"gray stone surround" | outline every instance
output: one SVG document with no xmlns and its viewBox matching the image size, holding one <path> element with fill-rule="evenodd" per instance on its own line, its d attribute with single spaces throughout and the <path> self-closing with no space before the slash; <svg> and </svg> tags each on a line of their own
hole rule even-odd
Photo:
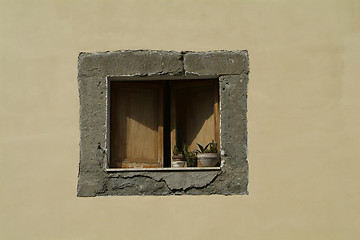
<svg viewBox="0 0 360 240">
<path fill-rule="evenodd" d="M 138 50 L 126 50 L 122 51 L 87 53 L 80 53 L 78 59 L 78 81 L 80 101 L 80 158 L 77 193 L 79 197 L 107 196 L 116 195 L 180 195 L 184 194 L 199 195 L 222 194 L 220 195 L 248 194 L 247 123 L 247 91 L 249 68 L 248 51 L 176 52 L 172 51 Z M 212 169 L 193 169 L 178 171 L 169 169 L 163 170 L 147 171 L 146 169 L 134 171 L 110 171 L 107 167 L 107 152 L 109 152 L 107 140 L 107 81 L 109 77 L 116 78 L 150 80 L 195 79 L 219 78 L 220 110 L 220 139 L 221 167 Z"/>
</svg>

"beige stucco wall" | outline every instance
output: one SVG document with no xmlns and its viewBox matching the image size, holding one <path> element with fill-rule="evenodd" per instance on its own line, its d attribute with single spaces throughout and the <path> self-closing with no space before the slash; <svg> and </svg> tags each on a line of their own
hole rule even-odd
<svg viewBox="0 0 360 240">
<path fill-rule="evenodd" d="M 360 1 L 214 1 L 9 1 L 0 0 L 0 239 L 103 239 L 120 236 L 114 239 L 354 239 L 360 239 L 360 173 L 360 93 Z M 225 196 L 119 197 L 76 198 L 76 191 L 79 151 L 79 103 L 77 85 L 77 56 L 80 51 L 95 51 L 144 48 L 149 49 L 182 50 L 249 49 L 251 67 L 248 100 L 249 151 L 250 171 L 249 196 Z"/>
</svg>

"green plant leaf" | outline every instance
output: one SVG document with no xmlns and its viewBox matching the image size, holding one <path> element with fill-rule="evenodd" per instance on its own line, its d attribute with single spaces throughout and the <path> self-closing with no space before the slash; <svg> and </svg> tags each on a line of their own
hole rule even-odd
<svg viewBox="0 0 360 240">
<path fill-rule="evenodd" d="M 207 149 L 210 145 L 210 143 L 206 145 L 204 149 L 204 150 L 208 150 Z"/>
<path fill-rule="evenodd" d="M 197 143 L 198 146 L 200 150 L 200 153 L 204 153 L 204 149 L 205 150 L 203 146 L 201 144 Z"/>
</svg>

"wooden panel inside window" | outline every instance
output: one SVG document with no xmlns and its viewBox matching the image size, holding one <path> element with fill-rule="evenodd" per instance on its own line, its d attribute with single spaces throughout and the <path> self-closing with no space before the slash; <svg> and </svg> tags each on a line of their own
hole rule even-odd
<svg viewBox="0 0 360 240">
<path fill-rule="evenodd" d="M 146 83 L 142 82 L 111 82 L 110 125 L 110 144 L 111 148 L 110 167 L 121 168 L 136 168 L 163 167 L 163 85 L 159 83 L 155 82 Z"/>
<path fill-rule="evenodd" d="M 173 148 L 176 143 L 180 147 L 184 142 L 189 146 L 189 150 L 194 150 L 198 149 L 197 143 L 205 145 L 214 140 L 219 143 L 219 125 L 218 80 L 214 79 L 215 80 L 203 80 L 179 81 L 172 83 L 171 114 L 171 147 Z"/>
</svg>

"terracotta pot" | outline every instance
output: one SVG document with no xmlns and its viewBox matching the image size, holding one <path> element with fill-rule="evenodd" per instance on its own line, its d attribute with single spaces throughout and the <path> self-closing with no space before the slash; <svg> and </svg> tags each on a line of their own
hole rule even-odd
<svg viewBox="0 0 360 240">
<path fill-rule="evenodd" d="M 218 164 L 220 160 L 220 156 L 219 153 L 199 153 L 198 152 L 197 157 L 200 162 L 203 168 L 204 167 L 214 167 Z"/>
<path fill-rule="evenodd" d="M 173 159 L 172 166 L 173 167 L 177 168 L 180 167 L 184 167 L 185 165 L 185 159 L 183 155 L 176 155 L 172 156 L 172 161 Z"/>
</svg>

